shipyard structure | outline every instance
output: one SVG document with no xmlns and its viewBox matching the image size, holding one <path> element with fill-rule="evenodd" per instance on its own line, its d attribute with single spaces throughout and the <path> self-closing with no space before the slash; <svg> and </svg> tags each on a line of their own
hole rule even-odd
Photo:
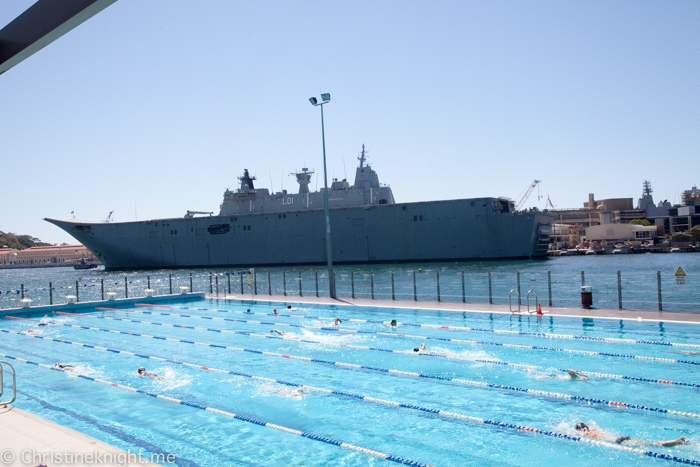
<svg viewBox="0 0 700 467">
<path fill-rule="evenodd" d="M 311 193 L 308 186 L 313 173 L 305 168 L 295 175 L 300 186 L 298 193 L 272 192 L 254 187 L 255 179 L 245 169 L 237 191 L 226 190 L 218 215 L 198 217 L 191 210 L 182 218 L 116 223 L 87 222 L 74 219 L 44 219 L 63 229 L 92 251 L 107 269 L 129 269 L 258 266 L 320 264 L 326 263 L 324 202 L 324 189 Z M 397 203 L 389 186 L 380 183 L 377 173 L 366 162 L 364 145 L 352 186 L 345 180 L 334 180 L 328 192 L 330 212 L 333 263 L 360 263 L 477 260 L 529 258 L 546 257 L 553 217 L 540 211 L 516 212 L 512 200 L 492 197 L 407 203 Z"/>
</svg>

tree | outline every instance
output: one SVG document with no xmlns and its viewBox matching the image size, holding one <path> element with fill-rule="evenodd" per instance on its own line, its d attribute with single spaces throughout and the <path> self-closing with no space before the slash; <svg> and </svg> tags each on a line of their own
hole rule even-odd
<svg viewBox="0 0 700 467">
<path fill-rule="evenodd" d="M 7 233 L 0 231 L 0 244 L 1 246 L 20 250 L 34 246 L 51 246 L 51 244 L 42 242 L 40 239 L 27 235 L 18 235 L 11 233 Z"/>
<path fill-rule="evenodd" d="M 631 221 L 628 223 L 634 225 L 650 226 L 652 224 L 646 219 L 635 219 Z"/>
</svg>

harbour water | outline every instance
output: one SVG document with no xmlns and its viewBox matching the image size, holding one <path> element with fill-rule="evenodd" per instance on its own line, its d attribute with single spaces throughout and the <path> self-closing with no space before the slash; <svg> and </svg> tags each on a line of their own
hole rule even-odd
<svg viewBox="0 0 700 467">
<path fill-rule="evenodd" d="M 374 265 L 347 265 L 335 267 L 338 297 L 414 300 L 428 302 L 440 301 L 457 302 L 507 304 L 511 290 L 520 290 L 523 307 L 529 290 L 531 307 L 537 301 L 543 305 L 580 307 L 580 289 L 582 284 L 593 287 L 593 307 L 657 310 L 660 295 L 663 311 L 700 311 L 700 255 L 689 254 L 655 254 L 558 257 L 540 260 L 496 261 L 452 263 L 401 263 Z M 32 306 L 65 303 L 67 295 L 75 295 L 77 283 L 79 301 L 99 300 L 109 292 L 117 293 L 116 298 L 144 296 L 149 284 L 156 294 L 178 293 L 181 286 L 208 293 L 224 292 L 297 296 L 328 296 L 328 283 L 324 266 L 256 268 L 251 275 L 248 269 L 153 270 L 149 271 L 107 272 L 102 270 L 78 271 L 68 268 L 0 270 L 0 308 L 19 308 L 23 284 L 25 297 L 32 299 Z M 680 266 L 685 274 L 685 285 L 677 285 L 675 274 Z M 517 295 L 512 293 L 513 304 L 517 304 Z"/>
</svg>

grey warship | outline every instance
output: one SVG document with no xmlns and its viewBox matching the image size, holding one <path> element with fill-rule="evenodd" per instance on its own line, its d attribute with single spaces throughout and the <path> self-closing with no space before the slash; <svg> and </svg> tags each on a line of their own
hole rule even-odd
<svg viewBox="0 0 700 467">
<path fill-rule="evenodd" d="M 326 264 L 324 201 L 324 189 L 310 193 L 309 184 L 313 173 L 305 168 L 295 174 L 299 187 L 298 193 L 274 192 L 254 187 L 255 179 L 245 168 L 237 191 L 226 190 L 219 214 L 199 217 L 191 210 L 182 218 L 127 222 L 87 222 L 74 219 L 45 219 L 66 231 L 95 254 L 108 270 L 171 268 L 236 267 Z M 547 251 L 552 217 L 545 212 L 536 211 L 517 212 L 511 199 L 492 197 L 423 202 L 397 203 L 389 186 L 380 184 L 378 175 L 367 162 L 367 153 L 363 145 L 353 185 L 334 179 L 328 191 L 333 263 L 364 263 L 513 259 L 545 257 Z"/>
</svg>

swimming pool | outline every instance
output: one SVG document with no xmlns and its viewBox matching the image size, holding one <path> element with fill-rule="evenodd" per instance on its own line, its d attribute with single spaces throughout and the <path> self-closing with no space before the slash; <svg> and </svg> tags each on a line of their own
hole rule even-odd
<svg viewBox="0 0 700 467">
<path fill-rule="evenodd" d="M 40 319 L 54 325 L 38 327 L 38 322 L 8 319 L 0 320 L 0 354 L 17 368 L 19 388 L 17 406 L 131 452 L 177 454 L 176 466 L 275 465 L 391 465 L 391 461 L 439 466 L 486 465 L 556 465 L 572 461 L 581 466 L 605 463 L 665 465 L 684 459 L 700 459 L 697 431 L 700 411 L 700 342 L 697 325 L 688 324 L 470 313 L 414 309 L 309 305 L 298 305 L 290 312 L 280 303 L 205 300 L 185 303 L 170 302 L 171 307 L 136 306 L 48 316 Z M 669 447 L 587 442 L 574 428 L 577 422 L 599 427 L 610 440 L 625 436 L 647 441 L 669 440 L 685 436 L 691 444 Z M 76 366 L 76 372 L 55 371 L 10 357 L 50 366 L 57 362 Z M 139 377 L 135 370 L 141 367 L 165 377 L 161 380 Z M 590 376 L 588 380 L 570 380 L 564 369 L 574 369 Z M 412 351 L 425 341 L 428 353 Z M 302 398 L 293 391 L 303 384 Z M 337 316 L 343 321 L 337 328 L 332 323 Z M 650 457 L 649 451 L 668 458 Z M 281 316 L 271 315 L 275 305 Z"/>
</svg>

